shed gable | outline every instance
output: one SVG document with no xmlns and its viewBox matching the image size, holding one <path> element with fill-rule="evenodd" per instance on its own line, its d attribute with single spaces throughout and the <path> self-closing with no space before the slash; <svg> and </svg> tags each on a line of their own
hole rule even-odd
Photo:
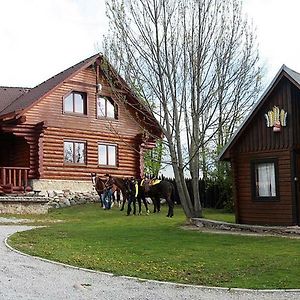
<svg viewBox="0 0 300 300">
<path fill-rule="evenodd" d="M 232 147 L 231 151 L 232 153 L 237 152 L 241 153 L 250 152 L 255 152 L 259 151 L 285 149 L 291 147 L 293 143 L 291 136 L 292 120 L 291 118 L 292 114 L 291 91 L 291 84 L 284 76 L 273 90 L 267 97 L 259 109 L 251 119 L 251 120 L 244 129 L 242 134 L 236 141 Z M 275 106 L 287 112 L 287 126 L 281 128 L 280 132 L 274 132 L 272 127 L 267 127 L 267 124 L 265 115 L 270 111 L 272 111 Z"/>
</svg>

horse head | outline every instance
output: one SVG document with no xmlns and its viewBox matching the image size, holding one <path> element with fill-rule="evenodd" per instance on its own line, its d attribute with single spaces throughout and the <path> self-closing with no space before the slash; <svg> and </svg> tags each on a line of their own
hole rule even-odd
<svg viewBox="0 0 300 300">
<path fill-rule="evenodd" d="M 98 176 L 96 175 L 94 179 L 95 184 L 94 182 L 95 189 L 97 192 L 99 196 L 103 193 L 106 188 L 104 183 L 102 179 Z"/>
</svg>

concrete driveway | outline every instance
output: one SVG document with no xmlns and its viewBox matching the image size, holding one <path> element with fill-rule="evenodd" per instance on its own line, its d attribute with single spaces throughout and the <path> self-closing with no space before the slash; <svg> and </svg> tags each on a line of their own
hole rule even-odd
<svg viewBox="0 0 300 300">
<path fill-rule="evenodd" d="M 5 240 L 9 235 L 19 231 L 27 230 L 32 228 L 28 226 L 10 225 L 1 225 L 0 228 L 0 300 L 43 299 L 55 300 L 66 299 L 106 299 L 110 300 L 129 299 L 147 299 L 151 300 L 170 299 L 198 299 L 213 300 L 220 299 L 224 300 L 231 299 L 241 300 L 252 299 L 257 299 L 261 300 L 270 299 L 279 300 L 283 299 L 294 300 L 300 300 L 300 291 L 257 291 L 233 289 L 211 288 L 157 282 L 153 281 L 135 279 L 98 272 L 88 271 L 43 260 L 14 251 L 5 245 Z"/>
</svg>

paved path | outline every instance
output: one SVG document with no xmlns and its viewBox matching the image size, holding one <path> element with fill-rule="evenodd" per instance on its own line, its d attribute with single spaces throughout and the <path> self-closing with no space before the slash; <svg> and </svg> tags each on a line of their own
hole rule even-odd
<svg viewBox="0 0 300 300">
<path fill-rule="evenodd" d="M 240 290 L 236 289 L 232 290 L 213 288 L 208 288 L 140 280 L 112 275 L 104 273 L 87 271 L 45 261 L 16 252 L 6 247 L 4 241 L 7 236 L 15 232 L 29 229 L 29 226 L 7 225 L 1 225 L 0 230 L 0 300 L 21 300 L 25 299 L 32 300 L 37 299 L 41 300 L 80 299 L 99 299 L 103 300 L 138 299 L 160 300 L 169 299 L 187 299 L 191 300 L 195 299 L 212 300 L 220 299 L 225 300 L 229 299 L 238 300 L 254 299 L 261 300 L 271 299 L 276 300 L 288 299 L 289 300 L 300 300 L 300 291 L 267 291 L 269 292 L 258 291 Z"/>
</svg>

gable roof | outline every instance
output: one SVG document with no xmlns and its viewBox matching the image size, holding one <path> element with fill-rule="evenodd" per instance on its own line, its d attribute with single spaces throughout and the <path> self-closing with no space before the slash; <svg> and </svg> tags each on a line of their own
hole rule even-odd
<svg viewBox="0 0 300 300">
<path fill-rule="evenodd" d="M 7 87 L 0 88 L 0 119 L 8 115 L 13 117 L 21 114 L 24 110 L 29 108 L 56 88 L 69 78 L 73 76 L 80 71 L 92 65 L 98 59 L 104 60 L 111 70 L 113 75 L 122 86 L 133 102 L 138 105 L 139 111 L 149 119 L 152 126 L 159 130 L 157 136 L 161 136 L 162 131 L 160 125 L 149 108 L 144 105 L 130 88 L 123 78 L 120 76 L 104 57 L 101 53 L 98 53 L 76 64 L 52 77 L 31 89 L 25 88 L 5 88 Z"/>
<path fill-rule="evenodd" d="M 31 89 L 19 87 L 0 87 L 0 112 L 2 111 L 16 99 L 20 97 L 22 95 L 30 90 Z"/>
<path fill-rule="evenodd" d="M 10 103 L 8 98 L 4 101 L 9 102 L 7 106 L 0 110 L 0 116 L 19 112 L 24 109 L 27 108 L 33 104 L 38 100 L 43 97 L 65 81 L 68 78 L 73 75 L 77 72 L 93 63 L 99 56 L 99 54 L 96 54 L 63 71 L 54 76 L 38 85 L 34 89 L 29 90 L 25 93 L 20 94 L 17 98 L 14 99 L 10 98 L 11 102 Z"/>
<path fill-rule="evenodd" d="M 254 106 L 246 118 L 238 128 L 228 142 L 224 147 L 222 151 L 219 155 L 219 160 L 226 160 L 230 159 L 230 155 L 229 151 L 234 145 L 252 119 L 256 114 L 267 98 L 268 96 L 273 90 L 282 78 L 283 76 L 285 77 L 300 89 L 300 73 L 288 68 L 284 63 L 278 72 L 264 92 Z"/>
</svg>

